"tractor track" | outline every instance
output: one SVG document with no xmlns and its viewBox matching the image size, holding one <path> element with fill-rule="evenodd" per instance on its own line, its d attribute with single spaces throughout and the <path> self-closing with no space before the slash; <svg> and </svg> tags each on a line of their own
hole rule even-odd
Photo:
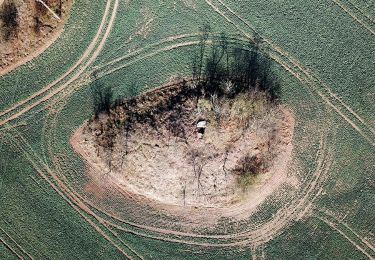
<svg viewBox="0 0 375 260">
<path fill-rule="evenodd" d="M 373 18 L 368 14 L 364 11 L 357 5 L 351 0 L 348 0 L 348 1 L 350 4 L 351 5 L 366 18 L 369 22 L 371 24 L 375 25 L 375 19 Z"/>
<path fill-rule="evenodd" d="M 248 38 L 252 41 L 252 33 L 257 33 L 263 41 L 264 46 L 261 49 L 266 52 L 269 52 L 270 57 L 278 63 L 304 84 L 312 88 L 316 94 L 320 96 L 322 100 L 328 104 L 332 109 L 348 123 L 364 138 L 373 146 L 375 146 L 375 130 L 371 127 L 351 108 L 335 95 L 327 85 L 317 76 L 311 71 L 307 69 L 296 59 L 290 56 L 290 54 L 283 50 L 278 46 L 273 43 L 269 39 L 265 38 L 254 29 L 249 23 L 239 16 L 221 0 L 205 0 L 208 5 L 216 12 L 233 25 Z M 212 1 L 217 1 L 218 5 L 214 5 Z M 219 4 L 225 11 L 221 10 L 218 6 Z M 246 31 L 250 28 L 250 32 Z M 237 22 L 232 21 L 237 19 Z"/>
<path fill-rule="evenodd" d="M 92 226 L 96 232 L 109 242 L 114 247 L 128 259 L 134 259 L 117 244 L 119 243 L 113 240 L 117 240 L 132 252 L 138 259 L 144 259 L 141 255 L 135 251 L 118 238 L 118 235 L 108 228 L 106 221 L 99 217 L 95 214 L 71 192 L 69 188 L 52 172 L 48 166 L 43 163 L 33 149 L 29 145 L 22 135 L 18 133 L 14 128 L 10 133 L 1 133 L 4 137 L 5 142 L 16 150 L 23 154 L 33 167 L 42 179 L 46 181 L 50 187 L 68 203 L 81 217 L 84 221 Z M 100 226 L 103 226 L 105 230 L 113 235 L 115 239 L 111 238 L 106 232 L 104 232 Z M 95 219 L 98 223 L 97 225 L 91 218 Z M 85 214 L 89 215 L 90 217 L 86 216 Z"/>
<path fill-rule="evenodd" d="M 198 237 L 208 237 L 210 236 L 206 236 L 203 235 L 201 236 Z M 318 192 L 318 194 L 321 190 L 321 188 L 317 190 Z M 218 238 L 218 236 L 213 236 L 214 238 Z M 288 68 L 289 70 L 291 69 L 289 68 Z M 248 234 L 249 233 L 245 234 L 248 235 Z M 233 237 L 234 236 L 230 237 L 233 238 Z M 305 79 L 300 79 L 303 80 Z M 304 201 L 303 199 L 302 201 Z M 309 206 L 311 206 L 310 204 Z M 167 47 L 167 49 L 168 49 L 168 48 Z M 150 54 L 149 53 L 149 55 L 150 55 Z M 298 76 L 298 75 L 297 74 L 297 76 Z M 300 217 L 300 216 L 299 215 L 299 217 Z M 277 227 L 276 228 L 277 230 Z M 237 235 L 238 235 L 238 234 L 237 233 Z M 226 245 L 225 244 L 225 246 L 226 246 Z"/>
<path fill-rule="evenodd" d="M 257 243 L 257 244 L 262 244 L 268 241 L 273 238 L 275 234 L 274 231 L 279 232 L 281 224 L 280 225 L 280 220 L 286 221 L 290 221 L 289 219 L 281 216 L 277 220 L 278 224 L 269 225 L 263 226 L 263 229 L 260 235 L 258 231 L 246 232 L 242 232 L 239 234 L 218 236 L 194 235 L 194 237 L 206 238 L 211 239 L 244 239 L 236 242 L 223 243 L 217 244 L 196 242 L 192 241 L 184 241 L 176 239 L 165 238 L 157 237 L 151 237 L 155 239 L 167 240 L 171 242 L 185 243 L 190 244 L 205 246 L 225 247 L 230 246 L 247 245 Z M 174 231 L 166 230 L 158 230 L 156 231 L 162 234 L 169 234 Z M 67 97 L 71 94 L 73 90 L 67 92 L 67 94 L 63 99 L 59 100 L 65 103 Z M 307 197 L 301 199 L 299 204 L 296 205 L 302 206 Z M 53 114 L 57 114 L 62 109 L 56 109 L 58 110 L 53 110 Z M 295 212 L 295 208 L 290 214 L 283 213 L 283 215 L 289 216 Z M 120 228 L 124 231 L 129 232 L 133 232 L 128 229 Z M 146 227 L 148 226 L 142 228 L 151 229 L 153 227 Z M 193 234 L 187 234 L 187 236 L 191 236 Z M 137 233 L 138 236 L 143 234 Z M 309 192 L 313 191 L 310 188 Z M 119 225 L 114 227 L 119 228 Z M 181 236 L 181 233 L 177 234 Z M 146 237 L 150 237 L 147 234 Z M 52 107 L 53 105 L 49 106 Z M 268 234 L 271 233 L 272 235 Z"/>
<path fill-rule="evenodd" d="M 208 238 L 219 239 L 217 238 L 226 239 L 232 239 L 235 237 L 245 237 L 249 235 L 248 231 L 240 234 L 236 234 L 235 236 L 231 235 L 215 236 L 210 236 L 195 234 L 188 234 L 181 232 L 176 232 L 168 230 L 159 229 L 147 226 L 138 225 L 134 223 L 130 223 L 126 221 L 125 222 L 120 219 L 116 219 L 121 221 L 127 225 L 136 226 L 134 227 L 146 229 L 149 231 L 153 231 L 165 234 L 171 234 L 179 236 L 183 235 L 186 236 L 204 238 Z M 176 46 L 185 46 L 188 43 L 182 43 L 180 44 L 174 44 L 169 47 L 162 47 L 162 49 L 154 51 L 150 53 L 146 53 L 146 57 L 149 57 L 158 53 L 165 51 L 170 50 Z M 128 57 L 133 55 L 135 55 L 131 53 L 127 55 L 119 58 L 106 64 L 101 66 L 99 70 L 104 68 L 109 65 L 112 65 L 117 62 L 124 60 Z M 174 37 L 174 39 L 178 39 L 188 37 L 193 37 L 189 35 L 188 36 L 185 35 L 181 36 Z M 230 243 L 222 245 L 223 246 L 236 245 L 240 243 Z M 107 215 L 109 215 L 102 210 L 97 208 L 95 209 Z M 305 201 L 307 197 L 305 197 L 299 205 L 301 205 Z M 190 44 L 195 44 L 198 42 L 187 42 Z M 318 193 L 321 191 L 321 188 L 317 189 Z M 307 206 L 311 207 L 311 204 L 307 204 Z M 121 65 L 122 68 L 127 65 Z M 112 218 L 117 218 L 113 216 L 109 216 Z M 129 232 L 129 229 L 123 230 Z M 167 39 L 166 41 L 168 42 L 171 40 Z M 109 72 L 104 70 L 106 74 Z M 137 54 L 141 51 L 136 51 Z M 58 112 L 62 109 L 57 109 Z M 269 236 L 266 238 L 268 239 L 271 237 Z M 161 41 L 165 43 L 165 40 Z M 59 100 L 63 102 L 63 99 Z M 303 213 L 306 210 L 302 210 Z M 240 244 L 244 244 L 241 241 Z M 102 76 L 103 74 L 98 73 Z M 119 228 L 118 224 L 116 227 Z M 103 73 L 103 70 L 100 72 Z M 309 192 L 311 192 L 311 188 L 310 190 Z M 295 210 L 291 211 L 294 212 Z M 117 69 L 119 68 L 114 68 Z"/>
<path fill-rule="evenodd" d="M 344 108 L 350 112 L 350 114 L 366 127 L 370 134 L 375 134 L 375 130 L 370 127 L 355 111 L 346 104 L 324 84 L 321 80 L 315 79 L 304 69 L 304 73 L 309 77 L 303 77 L 301 72 L 295 72 L 291 66 L 287 64 L 277 56 L 271 54 L 271 58 L 277 62 L 285 69 L 298 79 L 303 83 L 309 85 L 313 84 L 317 82 L 326 87 L 327 91 L 330 93 L 330 97 L 339 102 Z M 197 44 L 199 41 L 191 41 L 189 42 L 185 42 L 179 43 L 164 47 L 160 49 L 155 50 L 149 53 L 146 52 L 145 56 L 137 58 L 137 59 L 124 64 L 120 64 L 116 67 L 112 69 L 106 70 L 104 68 L 129 58 L 133 57 L 136 53 L 140 54 L 141 51 L 145 51 L 144 49 L 138 50 L 134 52 L 119 58 L 98 68 L 99 74 L 99 78 L 124 68 L 144 59 L 148 58 L 157 54 L 177 48 Z M 318 90 L 318 95 L 329 105 L 369 142 L 373 144 L 370 137 L 361 129 L 357 125 L 353 123 L 351 119 L 340 110 L 337 106 L 333 104 L 333 101 L 328 98 L 319 91 Z M 234 39 L 230 39 L 234 42 L 238 41 L 244 43 L 246 40 Z M 185 36 L 179 36 L 178 39 L 188 37 L 193 37 L 196 35 L 191 35 Z"/>
<path fill-rule="evenodd" d="M 369 32 L 373 35 L 375 35 L 375 31 L 361 19 L 356 16 L 356 15 L 350 8 L 345 5 L 339 0 L 331 0 L 332 2 L 338 6 L 356 22 L 363 28 Z M 364 16 L 367 18 L 369 17 Z M 359 11 L 361 10 L 359 9 L 358 9 Z"/>
<path fill-rule="evenodd" d="M 1 237 L 0 236 L 0 240 L 3 245 L 17 257 L 18 259 L 22 260 L 25 259 L 21 257 L 8 243 Z"/>
<path fill-rule="evenodd" d="M 141 228 L 149 230 L 149 231 L 152 230 L 156 232 L 168 234 L 172 234 L 180 236 L 182 235 L 189 236 L 204 238 L 216 238 L 214 239 L 221 238 L 228 238 L 233 239 L 233 235 L 223 236 L 209 236 L 193 234 L 185 234 L 181 232 L 176 232 L 168 230 L 162 230 L 155 228 L 147 226 L 143 226 L 137 225 L 137 227 L 141 227 Z M 243 245 L 248 243 L 246 242 L 241 241 L 243 242 L 231 243 L 217 245 L 220 246 L 231 246 L 243 244 Z M 57 115 L 61 110 L 65 104 L 66 100 L 65 98 L 60 100 L 64 103 L 61 109 L 53 110 L 53 114 L 57 116 Z M 178 241 L 183 242 L 179 240 L 173 240 L 169 242 L 176 242 Z M 151 238 L 158 239 L 165 239 L 163 238 L 153 237 Z M 207 246 L 207 244 L 205 244 L 199 243 L 203 246 Z M 128 232 L 132 232 L 127 229 L 126 230 Z M 48 147 L 51 147 L 51 144 L 49 144 Z M 56 129 L 56 125 L 55 127 L 51 127 Z M 243 234 L 246 236 L 249 234 Z M 52 124 L 51 126 L 55 125 L 56 124 Z M 133 224 L 131 223 L 125 223 L 128 224 Z M 187 243 L 192 243 L 190 242 L 184 242 Z M 196 243 L 195 243 L 193 244 L 200 245 Z M 138 233 L 138 235 L 142 235 L 140 234 Z M 145 237 L 149 237 L 148 235 Z M 51 153 L 51 151 L 48 152 Z"/>
<path fill-rule="evenodd" d="M 311 187 L 307 191 L 306 195 L 299 199 L 297 204 L 295 203 L 289 207 L 289 213 L 282 213 L 280 217 L 275 221 L 274 221 L 272 226 L 268 225 L 262 227 L 263 229 L 262 235 L 258 235 L 258 231 L 247 232 L 247 231 L 235 234 L 225 235 L 204 235 L 180 232 L 176 232 L 172 230 L 168 230 L 156 228 L 149 226 L 140 225 L 122 220 L 98 208 L 78 194 L 75 194 L 82 200 L 94 209 L 123 224 L 153 232 L 165 235 L 185 236 L 186 237 L 206 239 L 214 239 L 235 240 L 239 239 L 241 241 L 234 242 L 220 243 L 215 245 L 211 243 L 206 243 L 169 238 L 157 236 L 152 236 L 131 230 L 130 230 L 119 225 L 108 221 L 109 225 L 113 226 L 118 229 L 132 234 L 159 240 L 163 240 L 171 242 L 182 243 L 205 246 L 223 247 L 243 245 L 254 244 L 254 239 L 258 244 L 262 244 L 272 238 L 272 235 L 267 235 L 265 238 L 263 234 L 274 233 L 274 231 L 281 231 L 283 223 L 291 222 L 295 215 L 302 217 L 300 212 L 304 212 L 304 206 L 310 206 L 307 200 L 315 195 L 311 196 L 309 195 L 314 191 L 318 191 L 322 188 L 316 189 L 315 186 L 317 186 L 318 180 L 323 169 L 321 169 L 323 160 L 320 157 L 325 154 L 321 152 L 316 156 L 319 161 L 318 171 L 313 174 L 311 183 L 307 186 Z M 61 100 L 62 102 L 60 108 L 54 109 L 53 118 L 49 125 L 52 132 L 48 135 L 50 139 L 54 140 L 57 136 L 54 132 L 57 128 L 56 118 L 65 105 L 65 100 Z M 53 157 L 53 151 L 49 150 L 50 157 Z M 49 143 L 47 147 L 52 147 L 53 143 Z M 324 144 L 323 139 L 321 141 L 321 146 Z M 100 169 L 96 169 L 99 175 Z M 54 166 L 56 170 L 58 167 Z M 126 196 L 129 194 L 123 194 Z M 296 210 L 296 206 L 299 210 Z"/>
<path fill-rule="evenodd" d="M 372 245 L 362 237 L 359 235 L 345 223 L 339 220 L 332 215 L 322 211 L 317 211 L 313 216 L 321 221 L 337 232 L 343 237 L 351 243 L 357 250 L 361 252 L 370 259 L 375 259 L 375 253 L 374 246 Z"/>
<path fill-rule="evenodd" d="M 251 244 L 252 246 L 256 241 L 257 245 L 268 241 L 274 237 L 274 230 L 279 231 L 280 229 L 280 218 L 277 219 L 278 225 L 273 225 L 270 229 L 269 225 L 263 227 L 263 232 L 259 235 L 257 231 L 250 232 L 246 232 L 238 234 L 232 235 L 215 236 L 197 235 L 192 236 L 196 237 L 212 239 L 231 239 L 244 239 L 236 242 L 222 243 L 217 244 L 197 242 L 191 241 L 185 241 L 178 239 L 174 239 L 162 237 L 146 235 L 125 229 L 115 224 L 115 227 L 115 228 L 120 229 L 127 232 L 136 234 L 137 235 L 155 239 L 179 243 L 183 243 L 195 245 L 208 246 L 220 247 L 239 246 L 243 246 Z M 155 229 L 154 230 L 161 234 L 170 234 L 175 232 L 168 230 L 161 230 Z M 72 205 L 77 203 L 75 199 L 72 200 L 72 195 L 68 194 L 67 199 L 71 201 Z M 53 113 L 56 117 L 61 109 L 57 109 Z M 108 221 L 101 220 L 101 223 L 105 223 L 112 226 L 114 225 L 113 223 L 108 224 Z M 146 226 L 141 227 L 147 229 L 152 229 L 154 228 Z M 271 235 L 264 236 L 264 232 L 266 234 L 270 232 L 273 234 Z M 62 107 L 65 105 L 66 99 L 62 99 L 63 102 Z M 175 234 L 181 236 L 183 233 L 176 232 Z M 65 188 L 63 191 L 64 193 L 69 188 Z M 189 236 L 194 234 L 183 234 Z M 301 201 L 298 205 L 302 205 Z M 58 183 L 62 182 L 60 179 Z M 291 215 L 286 214 L 287 217 Z M 57 176 L 53 179 L 56 180 Z M 306 199 L 302 199 L 302 203 L 303 201 Z M 81 202 L 80 200 L 80 205 L 82 205 Z M 56 126 L 52 128 L 56 128 Z M 312 190 L 310 187 L 310 191 Z M 94 213 L 90 213 L 91 215 Z M 50 125 L 53 126 L 54 124 Z"/>
<path fill-rule="evenodd" d="M 1 126 L 17 118 L 38 105 L 45 102 L 63 90 L 82 75 L 88 67 L 92 64 L 103 48 L 113 26 L 119 4 L 119 0 L 108 0 L 102 20 L 97 33 L 92 42 L 78 61 L 61 77 L 39 91 L 14 105 L 10 108 L 0 112 L 0 126 Z M 112 13 L 110 11 L 112 5 Z M 32 102 L 31 105 L 27 103 Z M 61 85 L 58 84 L 62 81 Z M 11 113 L 14 114 L 7 115 Z"/>
<path fill-rule="evenodd" d="M 5 235 L 0 235 L 0 239 L 3 244 L 13 253 L 20 259 L 29 259 L 34 260 L 34 259 L 30 254 L 26 252 L 26 250 L 19 245 L 4 229 L 0 227 L 0 231 Z M 17 248 L 21 251 L 21 255 L 17 253 L 15 249 L 12 248 L 10 244 L 5 241 L 5 238 L 8 238 L 15 246 Z"/>
<path fill-rule="evenodd" d="M 53 167 L 58 170 L 55 174 L 42 162 L 36 162 L 40 160 L 36 153 L 32 154 L 22 147 L 26 143 L 18 144 L 16 138 L 12 133 L 13 140 L 11 140 L 12 145 L 22 152 L 45 181 L 80 214 L 80 216 L 108 241 L 127 257 L 131 258 L 96 224 L 84 214 L 91 216 L 118 240 L 121 244 L 126 245 L 112 228 L 136 235 L 164 241 L 194 245 L 214 247 L 225 247 L 243 245 L 250 245 L 256 248 L 261 246 L 279 234 L 295 219 L 303 218 L 306 209 L 311 207 L 311 203 L 320 193 L 333 160 L 327 153 L 331 153 L 326 146 L 325 139 L 321 141 L 321 149 L 317 157 L 317 169 L 313 174 L 305 188 L 302 196 L 288 204 L 276 214 L 272 221 L 254 228 L 255 230 L 246 231 L 234 234 L 222 235 L 203 235 L 156 228 L 151 226 L 141 225 L 123 220 L 107 213 L 86 200 L 70 186 L 62 171 L 57 167 L 58 161 Z M 359 133 L 367 140 L 371 142 L 372 136 L 375 132 L 352 108 L 346 104 L 323 83 L 319 78 L 302 66 L 300 62 L 292 58 L 284 51 L 271 42 L 265 39 L 271 50 L 271 57 L 300 81 L 309 86 L 335 111 L 342 117 Z M 40 104 L 48 101 L 47 109 L 53 109 L 61 101 L 66 101 L 80 85 L 71 87 L 72 83 L 79 79 L 96 58 L 103 47 L 110 31 L 108 27 L 103 39 L 97 49 L 91 56 L 86 63 L 76 74 L 60 87 L 38 100 L 0 122 L 0 126 L 5 124 L 30 110 Z M 173 41 L 185 38 L 187 39 L 198 35 L 182 35 L 175 38 L 169 37 L 154 45 L 172 43 L 168 46 L 162 46 L 154 51 L 151 45 L 151 52 L 147 53 L 147 50 L 141 49 L 93 69 L 99 71 L 100 78 L 132 64 L 163 52 L 182 47 L 194 45 L 199 41 L 183 41 L 177 44 Z M 144 230 L 155 232 L 161 235 L 170 235 L 207 239 L 240 240 L 238 241 L 214 244 L 175 239 L 166 237 L 149 235 L 134 231 L 100 217 L 92 210 L 94 209 L 119 222 Z M 20 102 L 0 114 L 1 117 L 24 105 L 48 91 L 66 77 L 63 77 L 48 88 L 45 88 L 27 99 Z M 205 0 L 209 5 L 237 28 L 241 28 L 239 24 L 231 21 L 218 7 L 213 4 L 211 0 Z M 221 0 L 217 1 L 249 27 L 251 31 L 255 31 L 251 26 L 227 7 Z M 57 127 L 56 117 L 64 105 L 53 112 L 55 121 L 50 127 L 53 132 Z M 48 153 L 51 159 L 55 156 L 51 145 L 47 147 Z M 316 85 L 320 85 L 328 93 L 328 97 L 320 91 Z M 125 64 L 118 64 L 132 57 L 137 58 Z M 244 30 L 239 29 L 250 40 L 252 36 Z M 111 27 L 115 18 L 114 11 L 110 23 Z M 106 68 L 117 64 L 117 67 L 107 70 Z M 334 223 L 326 219 L 325 223 L 329 225 Z M 146 52 L 144 56 L 136 57 L 142 52 Z M 130 249 L 135 254 L 142 259 L 140 255 Z M 150 49 L 149 45 L 144 49 Z M 47 171 L 47 176 L 43 171 Z M 76 66 L 69 74 L 74 71 Z M 346 111 L 346 115 L 342 110 Z"/>
</svg>

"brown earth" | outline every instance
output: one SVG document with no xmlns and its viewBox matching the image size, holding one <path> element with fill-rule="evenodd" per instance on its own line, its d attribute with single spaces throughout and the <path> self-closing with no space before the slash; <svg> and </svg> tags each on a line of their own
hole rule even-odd
<svg viewBox="0 0 375 260">
<path fill-rule="evenodd" d="M 0 37 L 0 76 L 5 74 L 36 57 L 49 47 L 58 37 L 62 33 L 64 24 L 68 19 L 70 10 L 73 4 L 73 0 L 61 0 L 61 10 L 60 8 L 60 0 L 46 0 L 44 1 L 51 9 L 55 11 L 60 18 L 60 20 L 56 19 L 42 4 L 34 0 L 14 0 L 13 2 L 16 4 L 18 12 L 18 26 L 15 31 L 13 31 L 8 39 L 5 38 L 3 21 L 0 18 L 0 26 L 1 30 Z M 12 0 L 5 0 L 0 6 L 1 11 L 6 3 Z"/>
<path fill-rule="evenodd" d="M 292 142 L 294 123 L 293 115 L 284 107 L 267 101 L 265 94 L 254 91 L 240 94 L 230 99 L 214 97 L 188 98 L 179 85 L 148 93 L 113 108 L 109 116 L 102 114 L 76 131 L 71 141 L 74 148 L 92 167 L 109 176 L 129 193 L 135 194 L 166 208 L 185 212 L 189 209 L 214 209 L 216 213 L 222 216 L 240 215 L 242 211 L 247 214 L 259 204 L 287 179 L 286 173 L 292 153 Z M 207 126 L 203 135 L 199 135 L 196 125 L 199 120 L 207 120 Z M 126 121 L 130 128 L 118 126 L 113 128 L 112 123 L 120 125 Z M 220 110 L 221 118 L 217 118 L 217 110 Z M 116 141 L 108 142 L 110 135 Z M 127 121 L 133 117 L 137 119 Z"/>
</svg>

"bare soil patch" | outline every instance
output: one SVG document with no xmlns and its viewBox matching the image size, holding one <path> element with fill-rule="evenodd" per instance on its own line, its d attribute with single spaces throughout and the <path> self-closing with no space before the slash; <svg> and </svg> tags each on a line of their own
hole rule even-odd
<svg viewBox="0 0 375 260">
<path fill-rule="evenodd" d="M 268 101 L 266 93 L 254 90 L 232 96 L 209 95 L 193 84 L 187 82 L 147 93 L 132 99 L 117 103 L 107 114 L 102 113 L 90 120 L 75 132 L 72 144 L 75 149 L 89 164 L 100 172 L 109 175 L 128 192 L 145 197 L 146 201 L 152 201 L 156 204 L 183 211 L 201 209 L 214 209 L 218 215 L 238 215 L 252 210 L 286 180 L 286 172 L 292 153 L 292 144 L 294 121 L 292 114 L 284 106 Z M 205 128 L 196 127 L 204 124 Z"/>
<path fill-rule="evenodd" d="M 56 40 L 63 30 L 64 23 L 68 19 L 70 10 L 73 4 L 73 0 L 44 0 L 44 3 L 48 5 L 53 12 L 61 18 L 59 20 L 39 2 L 34 0 L 4 0 L 0 7 L 1 18 L 0 23 L 0 75 L 3 75 L 34 58 L 40 54 L 52 44 Z M 12 26 L 12 28 L 8 28 L 5 23 L 4 16 L 4 8 L 10 4 L 14 4 L 16 8 L 17 12 L 16 18 L 17 26 Z"/>
</svg>

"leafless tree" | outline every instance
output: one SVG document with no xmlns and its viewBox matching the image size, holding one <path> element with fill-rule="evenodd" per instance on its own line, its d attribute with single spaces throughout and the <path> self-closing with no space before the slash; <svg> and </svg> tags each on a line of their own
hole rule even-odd
<svg viewBox="0 0 375 260">
<path fill-rule="evenodd" d="M 124 137 L 123 135 L 124 140 L 124 144 L 121 157 L 121 164 L 120 169 L 124 168 L 123 167 L 124 160 L 128 153 L 128 147 L 129 131 L 129 127 L 127 126 L 125 126 L 124 131 Z"/>
<path fill-rule="evenodd" d="M 222 167 L 226 178 L 227 175 L 226 166 L 227 158 L 228 160 L 229 149 L 226 149 L 224 158 L 223 167 Z"/>
<path fill-rule="evenodd" d="M 218 125 L 220 125 L 221 118 L 222 112 L 222 110 L 219 98 L 218 97 L 217 93 L 213 93 L 212 95 L 211 93 L 211 102 L 213 110 L 215 117 L 215 119 Z"/>
<path fill-rule="evenodd" d="M 197 180 L 198 190 L 202 187 L 200 180 L 203 170 L 204 167 L 208 162 L 207 158 L 205 157 L 203 152 L 197 149 L 194 148 L 189 151 L 190 160 L 193 166 L 194 176 Z"/>
<path fill-rule="evenodd" d="M 182 191 L 183 195 L 184 207 L 186 204 L 186 179 L 185 181 L 183 189 L 183 193 Z"/>
</svg>

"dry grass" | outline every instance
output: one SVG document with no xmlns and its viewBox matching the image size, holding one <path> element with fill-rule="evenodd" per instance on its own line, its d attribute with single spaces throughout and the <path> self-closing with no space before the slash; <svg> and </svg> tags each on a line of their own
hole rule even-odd
<svg viewBox="0 0 375 260">
<path fill-rule="evenodd" d="M 106 172 L 115 176 L 122 185 L 127 186 L 130 191 L 167 204 L 199 206 L 225 205 L 240 201 L 244 192 L 254 183 L 257 176 L 265 173 L 273 165 L 279 146 L 271 142 L 278 142 L 279 121 L 283 120 L 283 112 L 267 98 L 267 94 L 253 90 L 233 96 L 199 94 L 194 84 L 186 86 L 176 86 L 143 95 L 119 104 L 111 109 L 108 114 L 101 114 L 98 118 L 93 117 L 86 127 L 86 136 L 89 143 L 85 148 L 96 151 L 106 167 Z M 207 125 L 203 137 L 199 137 L 196 125 L 199 120 L 207 120 Z"/>
</svg>

